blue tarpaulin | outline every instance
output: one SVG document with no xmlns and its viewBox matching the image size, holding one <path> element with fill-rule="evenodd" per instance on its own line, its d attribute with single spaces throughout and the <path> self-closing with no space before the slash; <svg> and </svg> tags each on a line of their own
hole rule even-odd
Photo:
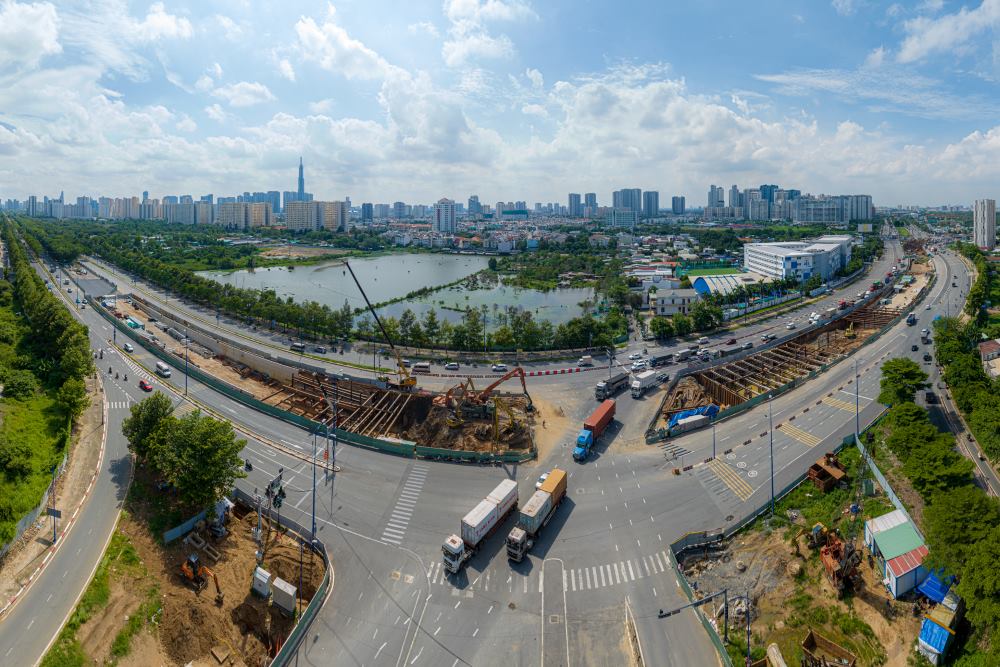
<svg viewBox="0 0 1000 667">
<path fill-rule="evenodd" d="M 946 577 L 943 583 L 936 574 L 932 572 L 928 576 L 917 588 L 918 591 L 930 600 L 936 603 L 942 602 L 947 594 L 950 588 L 952 577 Z"/>
<path fill-rule="evenodd" d="M 668 428 L 673 428 L 682 419 L 693 416 L 700 415 L 705 415 L 712 418 L 719 413 L 719 406 L 712 404 L 710 405 L 683 411 L 676 413 L 670 417 L 668 424 Z"/>
<path fill-rule="evenodd" d="M 934 651 L 940 654 L 944 653 L 951 638 L 951 633 L 946 629 L 929 619 L 924 619 L 921 628 L 919 638 L 922 643 L 929 647 Z"/>
</svg>

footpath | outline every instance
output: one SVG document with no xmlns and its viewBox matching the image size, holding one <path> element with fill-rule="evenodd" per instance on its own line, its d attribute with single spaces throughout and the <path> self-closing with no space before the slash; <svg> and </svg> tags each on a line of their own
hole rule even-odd
<svg viewBox="0 0 1000 667">
<path fill-rule="evenodd" d="M 71 528 L 74 519 L 86 500 L 103 459 L 106 428 L 103 388 L 97 376 L 86 379 L 90 404 L 74 427 L 67 464 L 62 473 L 55 481 L 54 506 L 62 511 L 62 517 L 57 523 L 59 538 Z M 0 564 L 0 621 L 13 604 L 41 571 L 53 553 L 52 530 L 52 518 L 43 515 L 26 530 Z"/>
</svg>

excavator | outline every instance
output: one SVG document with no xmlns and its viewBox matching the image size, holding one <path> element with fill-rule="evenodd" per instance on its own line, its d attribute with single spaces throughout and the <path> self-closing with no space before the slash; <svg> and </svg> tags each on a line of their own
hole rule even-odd
<svg viewBox="0 0 1000 667">
<path fill-rule="evenodd" d="M 383 336 L 388 343 L 397 363 L 397 371 L 399 378 L 399 388 L 404 390 L 411 391 L 416 388 L 416 378 L 412 376 L 404 363 L 400 354 L 396 349 L 381 320 L 377 314 L 351 267 L 346 260 L 344 263 L 362 295 L 367 306 L 378 326 Z M 379 378 L 386 381 L 389 378 Z"/>
<path fill-rule="evenodd" d="M 223 604 L 224 596 L 221 590 L 218 579 L 214 572 L 207 567 L 201 564 L 199 555 L 195 553 L 191 553 L 185 561 L 181 564 L 180 569 L 182 575 L 192 586 L 197 592 L 202 591 L 207 585 L 208 576 L 212 578 L 214 582 L 216 591 L 215 603 L 220 606 Z"/>
<path fill-rule="evenodd" d="M 527 399 L 526 411 L 530 413 L 533 409 L 532 400 L 526 386 L 526 376 L 522 367 L 516 366 L 481 391 L 477 392 L 473 389 L 469 393 L 468 400 L 464 406 L 467 411 L 471 409 L 476 412 L 481 416 L 485 415 L 486 403 L 496 388 L 504 382 L 514 377 L 519 377 L 521 382 L 524 394 Z"/>
</svg>

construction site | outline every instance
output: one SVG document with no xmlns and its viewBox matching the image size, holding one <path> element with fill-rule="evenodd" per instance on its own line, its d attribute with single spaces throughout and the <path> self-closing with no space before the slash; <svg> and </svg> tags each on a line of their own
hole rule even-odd
<svg viewBox="0 0 1000 667">
<path fill-rule="evenodd" d="M 883 495 L 861 474 L 860 455 L 853 448 L 838 455 L 827 453 L 815 462 L 802 485 L 783 501 L 770 526 L 759 524 L 696 553 L 686 552 L 678 561 L 697 598 L 704 598 L 725 589 L 730 597 L 745 596 L 738 605 L 729 607 L 730 635 L 743 636 L 749 619 L 754 646 L 767 647 L 769 665 L 828 667 L 844 665 L 906 667 L 919 626 L 919 603 L 908 596 L 902 601 L 887 592 L 878 561 L 873 559 L 862 538 L 863 520 L 892 509 Z M 713 601 L 704 608 L 705 614 L 717 624 L 722 635 L 723 609 Z M 783 663 L 771 658 L 779 654 Z"/>
<path fill-rule="evenodd" d="M 862 345 L 867 338 L 889 324 L 903 312 L 905 298 L 897 294 L 888 304 L 882 303 L 883 297 L 873 298 L 865 305 L 839 318 L 766 349 L 698 370 L 682 377 L 672 388 L 663 403 L 656 428 L 665 428 L 674 414 L 713 405 L 723 410 L 740 404 L 794 382 L 803 380 L 818 370 L 843 358 Z M 911 296 L 920 290 L 914 285 L 909 288 Z"/>
<path fill-rule="evenodd" d="M 189 339 L 162 314 L 135 300 L 120 297 L 108 310 L 120 319 L 137 324 L 137 333 L 177 359 L 176 366 L 188 364 L 267 404 L 324 425 L 383 440 L 410 442 L 429 447 L 497 454 L 534 451 L 533 431 L 535 423 L 541 416 L 527 390 L 524 371 L 517 366 L 499 377 L 483 380 L 478 388 L 471 377 L 443 392 L 421 390 L 403 360 L 396 358 L 397 372 L 374 380 L 309 372 L 249 354 L 241 354 L 238 360 L 224 353 L 236 354 L 229 346 L 197 337 L 189 331 Z"/>
</svg>

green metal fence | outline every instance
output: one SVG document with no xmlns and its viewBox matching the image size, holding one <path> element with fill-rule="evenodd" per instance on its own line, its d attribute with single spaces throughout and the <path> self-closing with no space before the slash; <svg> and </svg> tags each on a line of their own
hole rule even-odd
<svg viewBox="0 0 1000 667">
<path fill-rule="evenodd" d="M 421 446 L 414 443 L 396 442 L 373 438 L 337 428 L 335 434 L 339 442 L 355 446 L 410 458 L 425 458 L 482 463 L 518 463 L 534 459 L 538 455 L 535 447 L 523 452 L 507 452 L 500 455 Z M 189 365 L 187 372 L 190 377 L 230 398 L 251 408 L 300 427 L 312 433 L 326 428 L 323 424 L 263 402 L 248 393 L 209 374 L 194 366 Z M 98 304 L 89 298 L 92 307 L 122 332 L 162 361 L 176 365 L 180 360 L 139 335 Z"/>
</svg>

